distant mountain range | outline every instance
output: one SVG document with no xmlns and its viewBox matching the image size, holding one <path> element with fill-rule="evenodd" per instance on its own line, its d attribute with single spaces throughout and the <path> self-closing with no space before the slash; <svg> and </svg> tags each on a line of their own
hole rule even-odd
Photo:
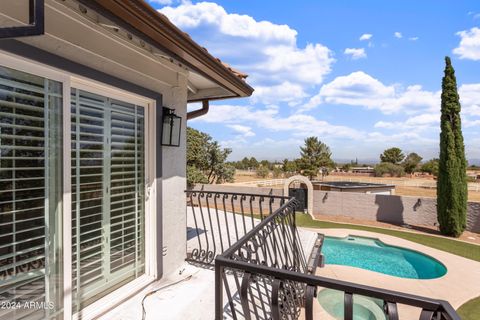
<svg viewBox="0 0 480 320">
<path fill-rule="evenodd" d="M 379 161 L 379 159 L 363 159 L 359 158 L 358 160 L 358 164 L 360 165 L 364 164 L 371 165 L 377 164 Z M 468 164 L 471 165 L 475 165 L 480 166 L 480 159 L 468 159 Z M 349 163 L 353 160 L 351 159 L 342 159 L 338 158 L 340 159 L 332 159 L 337 163 L 343 164 L 345 163 Z"/>
<path fill-rule="evenodd" d="M 361 165 L 365 164 L 366 165 L 374 165 L 380 162 L 378 158 L 358 158 L 358 164 Z M 349 159 L 335 158 L 333 159 L 336 163 L 340 164 L 344 164 L 352 162 L 350 161 L 355 161 L 355 159 Z M 480 166 L 480 159 L 468 159 L 468 163 L 469 165 L 473 165 Z M 263 160 L 267 160 L 271 162 L 277 162 L 282 163 L 283 159 L 277 159 L 273 158 L 269 159 L 258 158 L 257 160 L 259 161 Z M 239 160 L 230 160 L 233 161 L 239 161 L 242 159 L 237 159 Z"/>
<path fill-rule="evenodd" d="M 469 165 L 473 165 L 480 166 L 480 159 L 469 159 L 468 161 Z"/>
</svg>

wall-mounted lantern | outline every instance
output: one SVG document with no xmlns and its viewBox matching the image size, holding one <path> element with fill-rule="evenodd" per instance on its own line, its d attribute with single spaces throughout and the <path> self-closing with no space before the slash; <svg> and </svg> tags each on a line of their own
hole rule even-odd
<svg viewBox="0 0 480 320">
<path fill-rule="evenodd" d="M 169 108 L 163 107 L 163 111 L 162 144 L 164 146 L 172 146 L 179 147 L 180 145 L 181 122 L 182 118 L 178 116 L 174 113 L 174 110 Z"/>
</svg>

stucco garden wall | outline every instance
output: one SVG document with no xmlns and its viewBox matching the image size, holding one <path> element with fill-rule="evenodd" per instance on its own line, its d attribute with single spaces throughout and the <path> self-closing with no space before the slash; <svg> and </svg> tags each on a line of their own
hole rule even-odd
<svg viewBox="0 0 480 320">
<path fill-rule="evenodd" d="M 342 192 L 323 191 L 315 190 L 313 198 L 314 202 L 313 209 L 314 216 L 339 216 L 355 218 L 355 219 L 386 222 L 396 224 L 408 224 L 433 227 L 437 225 L 436 208 L 436 200 L 432 198 L 409 197 L 405 196 L 365 194 Z M 480 232 L 480 203 L 473 202 L 468 202 L 467 231 Z"/>
</svg>

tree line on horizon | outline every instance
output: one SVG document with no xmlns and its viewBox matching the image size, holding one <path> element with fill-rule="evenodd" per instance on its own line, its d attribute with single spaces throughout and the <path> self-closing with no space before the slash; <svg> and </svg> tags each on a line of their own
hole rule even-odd
<svg viewBox="0 0 480 320">
<path fill-rule="evenodd" d="M 335 163 L 331 158 L 330 148 L 315 137 L 310 137 L 305 140 L 305 145 L 300 148 L 304 154 L 300 157 L 292 160 L 286 159 L 280 162 L 278 161 L 258 160 L 254 157 L 245 157 L 239 161 L 229 162 L 236 170 L 253 170 L 257 171 L 257 175 L 264 178 L 271 174 L 275 179 L 283 175 L 302 173 L 313 178 L 322 173 L 322 169 L 330 171 L 336 168 L 348 172 L 354 167 L 367 167 L 367 164 L 359 164 L 357 160 L 353 160 L 349 163 Z M 380 156 L 380 162 L 374 168 L 375 176 L 382 176 L 386 175 L 395 176 L 403 176 L 407 173 L 422 172 L 431 174 L 437 177 L 439 159 L 435 158 L 422 163 L 423 158 L 414 152 L 405 156 L 400 148 L 394 147 L 385 150 Z M 315 155 L 315 149 L 324 150 L 319 152 L 319 156 Z M 319 160 L 313 160 L 316 156 Z"/>
</svg>

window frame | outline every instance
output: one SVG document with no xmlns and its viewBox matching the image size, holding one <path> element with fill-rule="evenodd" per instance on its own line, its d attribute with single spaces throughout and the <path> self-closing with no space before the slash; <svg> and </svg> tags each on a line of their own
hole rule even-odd
<svg viewBox="0 0 480 320">
<path fill-rule="evenodd" d="M 157 224 L 156 181 L 156 145 L 155 141 L 156 123 L 156 100 L 136 94 L 95 80 L 80 76 L 24 58 L 0 50 L 0 65 L 23 72 L 39 76 L 62 83 L 63 96 L 62 100 L 63 122 L 62 128 L 63 132 L 63 217 L 59 217 L 62 221 L 57 222 L 62 226 L 63 248 L 63 320 L 80 319 L 93 319 L 104 313 L 132 295 L 132 292 L 137 292 L 158 278 L 157 269 L 158 258 L 156 254 L 159 241 L 158 236 L 160 232 L 154 228 Z M 146 197 L 145 208 L 145 273 L 141 276 L 108 294 L 85 308 L 79 313 L 72 314 L 72 295 L 71 291 L 72 275 L 72 227 L 71 220 L 72 216 L 71 203 L 71 102 L 70 96 L 72 88 L 83 90 L 140 106 L 145 107 L 145 193 Z"/>
<path fill-rule="evenodd" d="M 24 26 L 20 26 L 8 27 L 0 28 L 0 39 L 16 38 L 43 35 L 45 32 L 45 0 L 29 0 L 28 8 L 29 14 L 29 20 L 28 24 Z"/>
</svg>

